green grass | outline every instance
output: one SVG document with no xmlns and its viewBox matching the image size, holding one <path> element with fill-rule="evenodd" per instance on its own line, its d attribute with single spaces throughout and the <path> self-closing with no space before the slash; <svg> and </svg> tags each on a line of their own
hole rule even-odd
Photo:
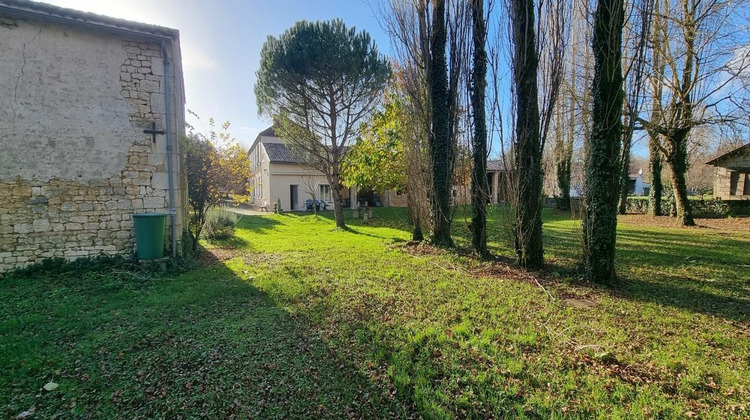
<svg viewBox="0 0 750 420">
<path fill-rule="evenodd" d="M 219 262 L 179 275 L 156 275 L 104 264 L 92 269 L 51 270 L 0 280 L 0 411 L 9 418 L 35 405 L 39 417 L 219 417 L 227 413 L 242 418 L 356 417 L 369 418 L 421 416 L 428 418 L 474 417 L 571 418 L 744 418 L 750 416 L 750 265 L 747 255 L 750 231 L 706 228 L 684 229 L 645 226 L 636 218 L 623 218 L 618 229 L 618 270 L 624 284 L 610 290 L 581 283 L 576 267 L 580 254 L 580 222 L 554 212 L 544 214 L 547 269 L 535 278 L 502 263 L 484 263 L 459 254 L 404 245 L 409 237 L 403 210 L 378 208 L 370 225 L 351 220 L 351 231 L 335 231 L 328 212 L 319 217 L 295 214 L 243 217 L 232 240 L 210 244 Z M 505 260 L 511 257 L 506 215 L 496 208 L 491 216 L 491 250 Z M 458 246 L 468 246 L 465 217 L 458 210 L 454 224 Z M 54 392 L 40 390 L 49 380 L 61 384 Z M 594 307 L 578 308 L 572 299 L 583 299 Z"/>
</svg>

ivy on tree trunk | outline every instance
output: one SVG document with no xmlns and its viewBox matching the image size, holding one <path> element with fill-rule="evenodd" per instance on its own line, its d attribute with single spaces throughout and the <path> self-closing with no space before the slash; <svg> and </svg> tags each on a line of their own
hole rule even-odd
<svg viewBox="0 0 750 420">
<path fill-rule="evenodd" d="M 473 0 L 471 5 L 473 25 L 473 63 L 471 96 L 474 130 L 472 156 L 473 161 L 471 185 L 472 219 L 471 225 L 472 245 L 475 253 L 481 257 L 488 257 L 486 227 L 487 218 L 486 209 L 489 194 L 489 187 L 487 179 L 487 137 L 485 103 L 485 96 L 487 61 L 487 56 L 485 46 L 486 28 L 485 28 L 483 0 Z"/>
<path fill-rule="evenodd" d="M 440 247 L 453 247 L 453 242 L 450 234 L 451 226 L 451 218 L 450 213 L 452 182 L 452 147 L 450 127 L 450 104 L 448 88 L 448 76 L 446 56 L 446 45 L 447 33 L 445 19 L 445 0 L 435 0 L 433 12 L 430 65 L 430 98 L 432 114 L 432 130 L 429 137 L 430 149 L 432 180 L 431 214 L 432 224 L 431 240 L 434 245 Z"/>
<path fill-rule="evenodd" d="M 612 283 L 616 280 L 615 267 L 615 253 L 617 218 L 617 199 L 619 191 L 619 170 L 618 159 L 622 131 L 621 120 L 624 94 L 622 90 L 623 81 L 622 70 L 622 35 L 624 15 L 623 0 L 598 0 L 594 18 L 593 50 L 595 61 L 595 70 L 593 84 L 593 130 L 587 150 L 587 155 L 584 182 L 584 203 L 583 234 L 585 279 L 602 284 Z"/>
<path fill-rule="evenodd" d="M 515 244 L 518 264 L 526 268 L 540 268 L 543 264 L 542 224 L 541 215 L 542 171 L 542 161 L 537 77 L 538 63 L 535 40 L 534 5 L 533 0 L 512 0 L 514 53 L 514 79 L 516 87 L 517 110 L 516 121 L 516 172 L 517 170 Z"/>
<path fill-rule="evenodd" d="M 688 130 L 679 130 L 671 136 L 669 136 L 668 143 L 675 145 L 672 151 L 667 158 L 667 162 L 670 167 L 672 175 L 672 184 L 676 206 L 676 216 L 680 225 L 685 226 L 695 226 L 687 191 L 686 179 L 685 175 L 687 171 L 688 162 L 687 153 L 687 140 Z"/>
<path fill-rule="evenodd" d="M 661 177 L 662 167 L 662 161 L 661 152 L 658 145 L 658 134 L 650 135 L 649 136 L 649 169 L 650 179 L 649 202 L 649 215 L 654 216 L 662 216 L 662 195 L 663 189 Z"/>
</svg>

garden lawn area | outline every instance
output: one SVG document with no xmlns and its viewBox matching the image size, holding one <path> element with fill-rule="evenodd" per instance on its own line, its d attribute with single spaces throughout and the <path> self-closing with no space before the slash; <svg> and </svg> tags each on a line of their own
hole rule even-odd
<svg viewBox="0 0 750 420">
<path fill-rule="evenodd" d="M 0 414 L 9 418 L 34 407 L 36 418 L 232 417 L 241 418 L 338 418 L 342 417 L 509 418 L 748 418 L 750 409 L 750 219 L 698 220 L 699 228 L 673 228 L 670 218 L 621 217 L 618 229 L 618 270 L 623 284 L 612 288 L 595 287 L 580 280 L 577 267 L 581 251 L 580 222 L 563 213 L 545 212 L 546 270 L 530 275 L 511 266 L 509 215 L 495 206 L 490 217 L 491 248 L 499 260 L 481 263 L 464 253 L 447 252 L 408 243 L 409 235 L 404 209 L 376 209 L 369 225 L 349 219 L 350 231 L 335 231 L 331 213 L 242 216 L 233 239 L 209 245 L 199 268 L 167 275 L 134 269 L 124 262 L 67 265 L 0 279 Z M 467 218 L 458 209 L 453 226 L 458 247 L 468 247 Z M 53 392 L 41 388 L 50 381 L 60 384 Z"/>
</svg>

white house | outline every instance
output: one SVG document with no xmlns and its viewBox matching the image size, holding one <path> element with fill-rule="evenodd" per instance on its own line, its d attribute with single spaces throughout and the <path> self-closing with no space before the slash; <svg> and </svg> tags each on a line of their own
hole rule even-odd
<svg viewBox="0 0 750 420">
<path fill-rule="evenodd" d="M 259 133 L 249 150 L 251 195 L 252 199 L 251 204 L 258 208 L 265 210 L 273 210 L 274 203 L 280 200 L 282 211 L 306 211 L 306 201 L 311 200 L 314 194 L 316 199 L 324 202 L 332 208 L 333 202 L 331 188 L 324 174 L 318 171 L 301 166 L 283 140 L 276 135 L 272 126 Z M 356 203 L 356 193 L 352 187 L 349 201 Z"/>
<path fill-rule="evenodd" d="M 642 196 L 648 194 L 649 183 L 644 182 L 642 174 L 643 172 L 641 168 L 638 173 L 629 175 L 629 195 Z"/>
</svg>

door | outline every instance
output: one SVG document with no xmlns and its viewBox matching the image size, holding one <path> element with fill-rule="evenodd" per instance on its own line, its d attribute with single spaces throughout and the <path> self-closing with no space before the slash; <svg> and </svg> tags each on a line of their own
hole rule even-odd
<svg viewBox="0 0 750 420">
<path fill-rule="evenodd" d="M 297 210 L 298 204 L 298 185 L 290 185 L 290 210 Z"/>
</svg>

